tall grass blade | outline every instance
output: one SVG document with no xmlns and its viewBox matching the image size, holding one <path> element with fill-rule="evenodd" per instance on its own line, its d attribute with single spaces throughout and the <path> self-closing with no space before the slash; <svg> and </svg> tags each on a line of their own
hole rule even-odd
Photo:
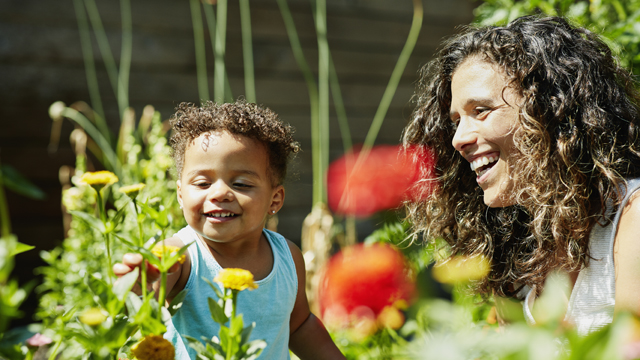
<svg viewBox="0 0 640 360">
<path fill-rule="evenodd" d="M 190 0 L 190 4 L 193 30 L 194 34 L 194 39 L 196 63 L 197 79 L 198 91 L 200 99 L 202 102 L 210 100 L 209 93 L 207 72 L 205 47 L 204 38 L 204 31 L 200 6 L 200 0 Z"/>
<path fill-rule="evenodd" d="M 241 23 L 243 54 L 244 75 L 245 85 L 245 97 L 248 102 L 256 103 L 256 95 L 255 82 L 254 67 L 252 43 L 252 39 L 251 20 L 249 0 L 239 0 Z"/>
</svg>

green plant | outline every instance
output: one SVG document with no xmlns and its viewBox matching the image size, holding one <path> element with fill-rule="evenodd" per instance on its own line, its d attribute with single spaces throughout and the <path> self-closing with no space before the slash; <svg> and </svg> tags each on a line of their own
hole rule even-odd
<svg viewBox="0 0 640 360">
<path fill-rule="evenodd" d="M 197 351 L 199 358 L 213 360 L 251 360 L 258 357 L 267 344 L 264 340 L 249 340 L 251 334 L 256 325 L 255 321 L 245 327 L 242 314 L 236 314 L 236 306 L 238 293 L 246 289 L 252 290 L 257 287 L 250 272 L 240 269 L 226 269 L 222 270 L 215 280 L 221 284 L 222 290 L 207 279 L 203 278 L 211 287 L 218 299 L 208 298 L 209 306 L 212 320 L 221 325 L 218 335 L 210 339 L 202 335 L 202 342 L 190 336 L 185 336 L 189 343 L 190 347 Z"/>
<path fill-rule="evenodd" d="M 619 57 L 622 65 L 630 69 L 636 75 L 640 74 L 640 28 L 638 24 L 640 20 L 640 0 L 598 0 L 594 1 L 572 0 L 485 0 L 476 8 L 474 22 L 483 25 L 503 25 L 518 17 L 533 14 L 542 14 L 552 16 L 565 16 L 579 25 L 587 28 L 601 36 Z"/>
</svg>

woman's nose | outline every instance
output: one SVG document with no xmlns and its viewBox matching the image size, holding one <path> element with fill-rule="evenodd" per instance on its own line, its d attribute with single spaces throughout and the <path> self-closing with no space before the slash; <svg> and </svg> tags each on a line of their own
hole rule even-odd
<svg viewBox="0 0 640 360">
<path fill-rule="evenodd" d="M 208 200 L 220 202 L 232 200 L 234 195 L 229 186 L 224 182 L 224 181 L 220 180 L 215 182 L 210 186 L 208 194 Z"/>
<path fill-rule="evenodd" d="M 466 117 L 462 117 L 459 121 L 456 131 L 452 140 L 452 144 L 454 148 L 458 151 L 463 151 L 467 146 L 472 144 L 477 141 L 477 132 L 474 125 L 472 124 L 472 120 L 467 119 Z"/>
</svg>

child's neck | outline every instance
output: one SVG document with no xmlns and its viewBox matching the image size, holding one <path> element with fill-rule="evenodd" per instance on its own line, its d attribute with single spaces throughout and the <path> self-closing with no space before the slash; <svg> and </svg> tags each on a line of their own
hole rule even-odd
<svg viewBox="0 0 640 360">
<path fill-rule="evenodd" d="M 208 240 L 203 241 L 210 253 L 222 268 L 240 268 L 252 272 L 255 280 L 260 280 L 268 276 L 273 267 L 274 257 L 270 244 L 265 235 L 262 232 L 256 241 L 247 241 L 240 243 L 236 242 L 230 243 L 218 243 Z"/>
</svg>

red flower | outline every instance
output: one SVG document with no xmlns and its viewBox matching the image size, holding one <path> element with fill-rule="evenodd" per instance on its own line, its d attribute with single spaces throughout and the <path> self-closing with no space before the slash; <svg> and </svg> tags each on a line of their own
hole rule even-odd
<svg viewBox="0 0 640 360">
<path fill-rule="evenodd" d="M 430 149 L 423 147 L 411 147 L 402 152 L 399 146 L 386 145 L 374 147 L 363 161 L 356 166 L 357 159 L 360 151 L 352 154 L 348 154 L 337 160 L 330 165 L 327 172 L 328 204 L 333 211 L 339 214 L 351 214 L 361 217 L 367 217 L 381 210 L 396 208 L 407 198 L 415 200 L 426 197 L 428 193 L 417 194 L 410 189 L 420 178 L 433 179 L 434 154 Z M 432 187 L 428 186 L 429 192 Z"/>
<path fill-rule="evenodd" d="M 413 296 L 415 289 L 415 283 L 409 267 L 403 255 L 390 245 L 381 244 L 367 245 L 360 244 L 345 249 L 329 260 L 319 290 L 319 305 L 322 316 L 330 327 L 343 327 L 359 323 L 364 319 L 380 325 L 388 325 L 390 321 L 389 306 L 395 310 L 406 307 Z M 390 318 L 395 319 L 397 324 L 397 314 Z"/>
</svg>

